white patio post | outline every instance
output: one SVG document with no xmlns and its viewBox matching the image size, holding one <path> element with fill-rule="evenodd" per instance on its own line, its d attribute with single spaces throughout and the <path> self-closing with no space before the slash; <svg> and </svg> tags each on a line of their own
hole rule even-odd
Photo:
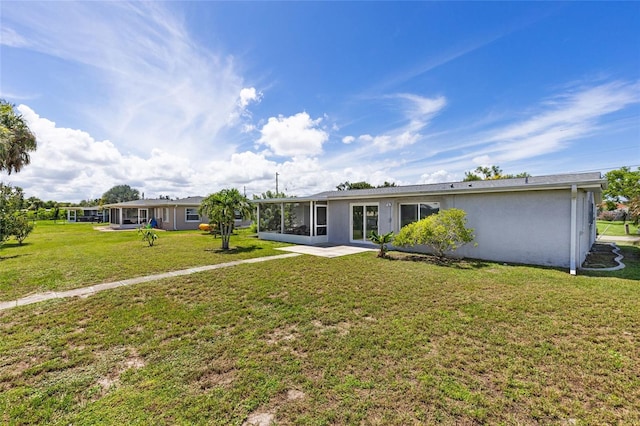
<svg viewBox="0 0 640 426">
<path fill-rule="evenodd" d="M 310 201 L 310 227 L 311 225 L 310 233 L 310 237 L 314 237 L 315 235 L 315 205 L 314 201 Z"/>
<path fill-rule="evenodd" d="M 259 202 L 257 205 L 257 209 L 256 220 L 257 220 L 256 224 L 256 228 L 258 233 L 260 232 L 260 209 L 261 205 Z"/>
<path fill-rule="evenodd" d="M 284 203 L 281 203 L 281 229 L 280 233 L 283 234 L 285 234 L 285 220 Z"/>
</svg>

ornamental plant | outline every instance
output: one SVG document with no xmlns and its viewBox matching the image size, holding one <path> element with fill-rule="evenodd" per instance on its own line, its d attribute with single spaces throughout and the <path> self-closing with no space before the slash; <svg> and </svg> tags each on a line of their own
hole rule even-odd
<svg viewBox="0 0 640 426">
<path fill-rule="evenodd" d="M 156 233 L 152 228 L 144 227 L 138 229 L 138 233 L 142 235 L 142 240 L 147 242 L 149 246 L 153 246 L 158 237 Z"/>
<path fill-rule="evenodd" d="M 385 234 L 378 234 L 375 230 L 370 233 L 369 237 L 370 241 L 379 246 L 379 249 L 377 257 L 384 258 L 386 257 L 386 253 L 388 249 L 387 245 L 392 242 L 393 238 L 393 231 Z"/>
<path fill-rule="evenodd" d="M 394 245 L 400 247 L 412 247 L 418 245 L 423 245 L 432 249 L 435 255 L 440 258 L 444 258 L 446 253 L 453 252 L 463 245 L 472 242 L 475 238 L 473 229 L 466 227 L 466 212 L 460 209 L 452 208 L 453 209 L 442 210 L 419 221 L 411 223 L 402 228 L 396 236 L 394 240 Z"/>
</svg>

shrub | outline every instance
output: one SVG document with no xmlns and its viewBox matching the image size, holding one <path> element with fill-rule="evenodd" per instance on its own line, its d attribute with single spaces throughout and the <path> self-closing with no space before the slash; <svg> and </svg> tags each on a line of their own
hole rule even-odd
<svg viewBox="0 0 640 426">
<path fill-rule="evenodd" d="M 14 217 L 12 223 L 12 228 L 11 233 L 21 246 L 23 242 L 34 229 L 34 225 L 29 222 L 26 216 L 21 214 Z"/>
<path fill-rule="evenodd" d="M 620 211 L 618 210 L 614 210 L 610 211 L 603 211 L 599 214 L 597 218 L 598 220 L 611 221 L 621 220 L 622 215 Z"/>
<path fill-rule="evenodd" d="M 453 209 L 442 210 L 437 214 L 429 216 L 421 220 L 407 225 L 401 229 L 394 239 L 394 245 L 400 247 L 412 247 L 418 245 L 423 245 L 431 248 L 438 257 L 444 257 L 447 252 L 452 252 L 463 245 L 472 242 L 475 238 L 473 229 L 466 227 L 466 214 L 463 210 L 452 208 Z"/>
</svg>

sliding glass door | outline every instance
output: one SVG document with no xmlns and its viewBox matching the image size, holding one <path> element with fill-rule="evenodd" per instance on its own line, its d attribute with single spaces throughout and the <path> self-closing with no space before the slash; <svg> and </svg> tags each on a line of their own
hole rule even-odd
<svg viewBox="0 0 640 426">
<path fill-rule="evenodd" d="M 378 212 L 379 208 L 378 204 L 351 204 L 351 231 L 350 238 L 352 242 L 365 242 L 369 240 L 369 235 L 372 230 L 378 232 Z"/>
</svg>

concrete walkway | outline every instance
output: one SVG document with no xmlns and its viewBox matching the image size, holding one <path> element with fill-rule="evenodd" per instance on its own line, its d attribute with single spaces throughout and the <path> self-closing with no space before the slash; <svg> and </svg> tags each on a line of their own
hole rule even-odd
<svg viewBox="0 0 640 426">
<path fill-rule="evenodd" d="M 615 236 L 599 235 L 597 239 L 598 242 L 621 242 L 636 243 L 640 243 L 640 236 L 629 235 L 625 236 Z"/>
<path fill-rule="evenodd" d="M 291 253 L 287 254 L 241 260 L 219 264 L 202 266 L 181 270 L 152 275 L 133 278 L 114 282 L 106 283 L 59 292 L 51 292 L 36 294 L 25 297 L 12 301 L 0 302 L 0 311 L 53 299 L 58 299 L 72 297 L 87 297 L 101 291 L 114 288 L 126 286 L 173 277 L 229 267 L 244 264 L 258 263 L 266 261 L 300 256 L 302 253 Z"/>
<path fill-rule="evenodd" d="M 294 253 L 305 254 L 322 257 L 331 258 L 337 257 L 369 251 L 375 251 L 377 249 L 352 246 L 343 246 L 345 245 L 324 247 L 314 246 L 296 245 L 285 247 L 277 248 L 277 250 L 288 251 Z"/>
</svg>

